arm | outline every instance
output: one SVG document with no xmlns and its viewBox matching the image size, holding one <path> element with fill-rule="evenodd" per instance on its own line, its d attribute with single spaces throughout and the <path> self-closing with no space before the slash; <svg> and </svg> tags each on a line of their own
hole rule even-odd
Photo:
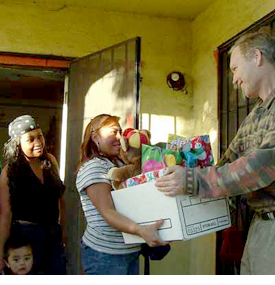
<svg viewBox="0 0 275 285">
<path fill-rule="evenodd" d="M 54 170 L 59 177 L 59 168 L 58 163 L 55 157 L 56 156 L 51 155 L 53 154 L 47 153 L 48 157 L 54 168 Z"/>
<path fill-rule="evenodd" d="M 240 157 L 237 150 L 242 146 L 243 128 L 246 124 L 245 120 L 242 124 L 237 134 L 230 144 L 229 148 L 215 166 L 208 167 L 203 169 L 197 168 L 185 168 L 177 166 L 173 168 L 168 169 L 165 176 L 157 179 L 156 186 L 168 196 L 174 196 L 178 194 L 186 193 L 203 197 L 215 197 L 234 196 L 258 190 L 269 186 L 275 179 L 274 171 L 275 165 L 274 159 L 275 153 L 275 120 L 274 116 L 270 116 L 267 124 L 270 128 L 266 131 L 259 148 L 249 155 Z"/>
<path fill-rule="evenodd" d="M 59 221 L 62 228 L 62 242 L 65 243 L 66 243 L 66 229 L 66 203 L 64 195 L 64 192 L 63 194 L 59 199 Z M 59 167 L 56 159 L 52 154 L 48 153 L 48 156 L 52 164 L 57 175 L 59 176 Z"/>
<path fill-rule="evenodd" d="M 0 229 L 0 271 L 3 269 L 4 265 L 3 255 L 4 253 L 4 245 L 10 233 L 11 221 L 11 211 L 10 198 L 8 182 L 7 171 L 7 166 L 5 166 L 2 171 L 1 173 L 0 180 Z"/>
<path fill-rule="evenodd" d="M 202 169 L 196 168 L 186 168 L 178 166 L 171 167 L 166 171 L 167 175 L 160 178 L 156 181 L 156 186 L 168 196 L 174 196 L 178 194 L 185 193 L 196 195 L 200 195 L 202 197 L 215 197 L 234 196 L 255 191 L 268 186 L 275 180 L 275 148 L 269 149 L 259 149 L 247 156 L 241 157 L 231 163 L 226 163 L 220 167 L 213 166 Z"/>
<path fill-rule="evenodd" d="M 59 221 L 62 228 L 62 242 L 65 243 L 66 243 L 66 205 L 64 195 L 63 196 L 59 198 Z"/>
<path fill-rule="evenodd" d="M 120 231 L 128 233 L 137 235 L 141 237 L 146 241 L 149 246 L 154 247 L 152 246 L 166 245 L 167 243 L 162 241 L 158 236 L 157 229 L 162 225 L 163 221 L 159 221 L 153 225 L 147 226 L 141 226 L 117 212 L 115 209 L 111 196 L 111 186 L 106 183 L 96 183 L 86 188 L 87 193 L 89 198 L 106 221 L 109 225 L 115 228 Z"/>
</svg>

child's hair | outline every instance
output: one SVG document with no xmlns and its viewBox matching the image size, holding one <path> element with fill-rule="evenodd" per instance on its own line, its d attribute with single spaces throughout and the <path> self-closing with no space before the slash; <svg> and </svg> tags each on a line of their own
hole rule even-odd
<svg viewBox="0 0 275 285">
<path fill-rule="evenodd" d="M 16 249 L 26 246 L 31 248 L 32 251 L 33 249 L 32 245 L 30 241 L 27 237 L 19 235 L 11 235 L 7 240 L 4 247 L 4 258 L 7 262 L 9 254 L 9 250 Z"/>
</svg>

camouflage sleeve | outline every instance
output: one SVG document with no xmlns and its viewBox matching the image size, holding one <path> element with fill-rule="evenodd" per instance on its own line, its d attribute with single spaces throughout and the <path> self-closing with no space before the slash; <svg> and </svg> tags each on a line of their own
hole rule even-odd
<svg viewBox="0 0 275 285">
<path fill-rule="evenodd" d="M 252 192 L 268 186 L 275 180 L 275 148 L 269 149 L 259 149 L 253 153 L 247 156 L 239 158 L 231 163 L 226 163 L 220 167 L 214 166 L 201 169 L 197 168 L 190 169 L 186 169 L 185 176 L 186 174 L 186 183 L 185 188 L 191 195 L 191 188 L 194 195 L 198 194 L 203 197 L 213 197 L 234 196 Z"/>
</svg>

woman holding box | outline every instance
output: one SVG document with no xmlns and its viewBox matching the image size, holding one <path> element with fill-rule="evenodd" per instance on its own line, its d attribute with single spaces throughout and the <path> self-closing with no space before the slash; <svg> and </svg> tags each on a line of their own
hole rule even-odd
<svg viewBox="0 0 275 285">
<path fill-rule="evenodd" d="M 101 114 L 92 119 L 86 128 L 82 145 L 80 151 L 80 158 L 77 175 L 76 184 L 80 197 L 84 213 L 87 223 L 87 227 L 84 233 L 81 244 L 82 260 L 83 269 L 86 274 L 110 275 L 131 275 L 139 273 L 139 255 L 141 248 L 141 244 L 134 244 L 128 245 L 124 243 L 121 231 L 124 232 L 137 235 L 141 237 L 152 247 L 167 244 L 158 237 L 157 229 L 162 225 L 163 221 L 159 221 L 152 225 L 142 227 L 131 220 L 120 214 L 115 210 L 111 195 L 112 188 L 111 182 L 107 176 L 108 171 L 112 168 L 123 165 L 119 159 L 120 149 L 121 128 L 118 122 L 119 118 L 111 115 Z"/>
</svg>

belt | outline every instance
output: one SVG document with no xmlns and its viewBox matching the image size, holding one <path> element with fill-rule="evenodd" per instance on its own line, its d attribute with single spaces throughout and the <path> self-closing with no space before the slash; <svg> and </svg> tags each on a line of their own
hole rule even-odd
<svg viewBox="0 0 275 285">
<path fill-rule="evenodd" d="M 23 220 L 15 220 L 14 219 L 13 224 L 19 223 L 21 225 L 31 225 L 43 227 L 47 228 L 51 228 L 56 226 L 58 225 L 57 221 L 56 223 L 48 224 L 44 224 L 32 222 Z"/>
<path fill-rule="evenodd" d="M 270 212 L 266 213 L 259 213 L 258 215 L 264 220 L 275 220 L 275 212 Z"/>
<path fill-rule="evenodd" d="M 38 223 L 30 222 L 31 221 L 20 220 L 16 220 L 13 222 L 18 223 L 22 225 L 29 225 L 27 224 L 34 225 L 38 225 Z"/>
</svg>

